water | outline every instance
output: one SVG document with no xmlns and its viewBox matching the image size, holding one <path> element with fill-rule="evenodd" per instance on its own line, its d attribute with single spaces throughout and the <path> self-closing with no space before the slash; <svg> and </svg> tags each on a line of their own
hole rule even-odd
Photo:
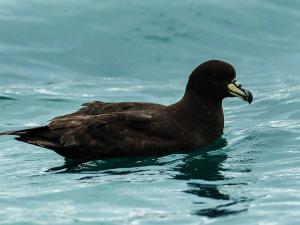
<svg viewBox="0 0 300 225">
<path fill-rule="evenodd" d="M 300 99 L 299 63 L 300 57 L 300 1 L 269 0 L 241 1 L 202 0 L 147 1 L 127 0 L 102 1 L 56 0 L 48 1 L 28 0 L 24 1 L 0 0 L 0 131 L 43 125 L 52 117 L 74 111 L 83 103 L 94 100 L 109 101 L 146 101 L 167 104 L 174 102 L 183 94 L 188 74 L 199 63 L 212 58 L 222 59 L 235 65 L 238 75 L 238 80 L 254 93 L 255 101 L 251 106 L 237 99 L 225 100 L 224 105 L 226 123 L 224 136 L 212 146 L 186 154 L 174 154 L 162 157 L 104 160 L 82 163 L 68 162 L 51 151 L 17 142 L 10 137 L 1 137 L 0 166 L 0 224 L 162 224 L 252 224 L 267 225 L 300 224 Z"/>
</svg>

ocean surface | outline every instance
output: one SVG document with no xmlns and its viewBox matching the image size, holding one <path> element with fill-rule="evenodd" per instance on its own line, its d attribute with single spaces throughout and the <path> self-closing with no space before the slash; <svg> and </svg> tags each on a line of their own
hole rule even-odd
<svg viewBox="0 0 300 225">
<path fill-rule="evenodd" d="M 175 0 L 171 1 L 153 0 L 85 0 L 46 0 L 0 0 L 0 131 L 28 128 L 45 124 L 51 118 L 74 111 L 85 101 L 141 101 L 171 104 L 182 96 L 190 72 L 200 63 L 209 59 L 222 59 L 236 66 L 238 81 L 254 93 L 254 103 L 250 105 L 238 99 L 228 99 L 224 100 L 225 124 L 224 136 L 211 146 L 185 154 L 173 154 L 161 157 L 129 158 L 93 161 L 84 163 L 69 161 L 50 151 L 15 141 L 12 137 L 0 136 L 0 224 L 30 225 L 41 224 L 153 225 L 157 224 L 184 225 L 216 224 L 245 225 L 300 225 L 300 22 L 300 0 L 255 0 L 251 1 L 231 0 Z"/>
</svg>

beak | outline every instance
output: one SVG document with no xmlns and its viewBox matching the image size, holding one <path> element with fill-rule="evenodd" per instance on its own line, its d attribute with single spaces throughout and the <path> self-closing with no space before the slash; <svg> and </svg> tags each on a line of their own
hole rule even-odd
<svg viewBox="0 0 300 225">
<path fill-rule="evenodd" d="M 246 101 L 247 101 L 250 105 L 253 100 L 253 97 L 251 92 L 247 90 L 242 88 L 242 85 L 238 83 L 238 82 L 234 80 L 232 83 L 228 84 L 228 90 L 232 97 L 235 96 L 240 98 Z"/>
</svg>

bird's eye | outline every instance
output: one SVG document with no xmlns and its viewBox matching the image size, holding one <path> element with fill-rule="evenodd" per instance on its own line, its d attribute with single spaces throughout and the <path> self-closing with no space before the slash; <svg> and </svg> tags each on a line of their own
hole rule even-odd
<svg viewBox="0 0 300 225">
<path fill-rule="evenodd" d="M 212 79 L 217 80 L 218 80 L 218 76 L 217 73 L 212 73 L 211 75 Z"/>
</svg>

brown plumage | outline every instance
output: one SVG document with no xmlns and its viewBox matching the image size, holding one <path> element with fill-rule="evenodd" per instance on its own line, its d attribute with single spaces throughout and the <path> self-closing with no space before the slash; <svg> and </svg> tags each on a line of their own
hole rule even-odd
<svg viewBox="0 0 300 225">
<path fill-rule="evenodd" d="M 6 132 L 1 134 L 16 135 L 17 140 L 50 149 L 67 158 L 86 159 L 102 158 L 126 156 L 136 156 L 162 154 L 181 150 L 186 151 L 207 145 L 211 143 L 223 134 L 224 120 L 222 105 L 222 100 L 226 97 L 237 96 L 251 103 L 252 99 L 251 93 L 241 88 L 239 84 L 235 82 L 235 70 L 230 64 L 216 60 L 210 60 L 197 67 L 190 76 L 184 96 L 180 101 L 168 106 L 158 104 L 134 102 L 111 103 L 97 102 L 87 103 L 77 112 L 67 115 L 54 118 L 47 126 L 18 131 Z"/>
</svg>

